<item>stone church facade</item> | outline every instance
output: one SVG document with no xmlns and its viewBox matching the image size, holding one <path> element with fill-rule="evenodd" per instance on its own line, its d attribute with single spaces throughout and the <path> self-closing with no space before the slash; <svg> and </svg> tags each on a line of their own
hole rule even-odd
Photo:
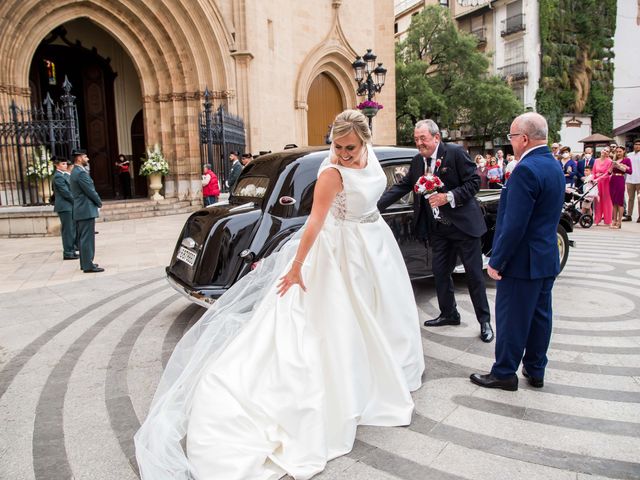
<svg viewBox="0 0 640 480">
<path fill-rule="evenodd" d="M 216 105 L 221 105 L 244 121 L 248 152 L 281 150 L 286 144 L 308 145 L 322 143 L 330 120 L 342 109 L 355 107 L 363 98 L 357 96 L 352 62 L 371 48 L 388 70 L 385 87 L 375 99 L 385 106 L 374 120 L 374 141 L 379 144 L 395 144 L 394 14 L 392 1 L 349 0 L 82 0 L 5 0 L 0 3 L 0 20 L 3 34 L 0 39 L 0 108 L 5 113 L 12 101 L 22 106 L 41 103 L 46 95 L 59 96 L 65 76 L 70 79 L 77 99 L 82 148 L 96 148 L 92 160 L 92 177 L 107 199 L 115 181 L 113 163 L 120 152 L 136 161 L 148 146 L 159 144 L 170 164 L 170 173 L 165 179 L 165 196 L 169 199 L 198 201 L 200 197 L 201 154 L 198 121 L 207 87 Z M 141 177 L 139 192 L 147 187 Z"/>
</svg>

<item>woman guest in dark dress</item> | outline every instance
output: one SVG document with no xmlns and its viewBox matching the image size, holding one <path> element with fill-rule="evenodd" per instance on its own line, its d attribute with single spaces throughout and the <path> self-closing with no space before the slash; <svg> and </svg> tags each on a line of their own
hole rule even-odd
<svg viewBox="0 0 640 480">
<path fill-rule="evenodd" d="M 625 175 L 632 173 L 632 167 L 631 160 L 625 156 L 626 152 L 624 146 L 618 146 L 615 151 L 615 156 L 611 168 L 610 192 L 613 209 L 613 216 L 611 228 L 615 228 L 620 229 L 624 210 L 625 184 Z"/>
<path fill-rule="evenodd" d="M 120 181 L 122 192 L 123 198 L 127 199 L 131 198 L 131 182 L 129 170 L 129 160 L 121 153 L 115 163 Z"/>
<path fill-rule="evenodd" d="M 482 155 L 476 155 L 475 162 L 477 167 L 476 172 L 480 178 L 481 182 L 480 185 L 480 189 L 488 189 L 488 183 L 487 174 L 486 161 Z"/>
</svg>

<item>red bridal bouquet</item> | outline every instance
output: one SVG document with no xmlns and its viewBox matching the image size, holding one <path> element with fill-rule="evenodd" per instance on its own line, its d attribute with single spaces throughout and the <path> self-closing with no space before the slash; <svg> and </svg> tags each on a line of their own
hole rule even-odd
<svg viewBox="0 0 640 480">
<path fill-rule="evenodd" d="M 414 193 L 424 195 L 425 199 L 427 199 L 434 194 L 439 192 L 444 186 L 443 182 L 438 176 L 431 174 L 427 174 L 420 177 L 414 186 Z M 439 213 L 439 207 L 431 207 L 435 218 L 440 218 Z"/>
</svg>

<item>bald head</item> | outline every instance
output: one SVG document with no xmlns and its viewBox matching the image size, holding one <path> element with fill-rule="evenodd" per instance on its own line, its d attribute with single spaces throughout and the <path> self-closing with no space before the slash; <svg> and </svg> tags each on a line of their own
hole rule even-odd
<svg viewBox="0 0 640 480">
<path fill-rule="evenodd" d="M 548 127 L 546 119 L 540 114 L 533 112 L 527 112 L 515 118 L 511 125 L 510 131 L 511 137 L 511 143 L 515 153 L 516 159 L 520 159 L 523 153 L 538 146 L 547 144 Z"/>
<path fill-rule="evenodd" d="M 516 117 L 513 123 L 517 125 L 519 130 L 528 136 L 531 141 L 543 141 L 543 143 L 547 143 L 548 127 L 546 119 L 540 114 L 533 112 L 528 112 Z"/>
</svg>

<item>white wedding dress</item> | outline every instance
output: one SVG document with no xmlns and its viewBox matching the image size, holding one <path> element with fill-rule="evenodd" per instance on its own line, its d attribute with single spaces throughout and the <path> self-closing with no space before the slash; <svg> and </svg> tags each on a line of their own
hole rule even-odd
<svg viewBox="0 0 640 480">
<path fill-rule="evenodd" d="M 386 185 L 385 175 L 370 146 L 368 162 L 364 169 L 352 169 L 324 162 L 320 169 L 336 168 L 342 176 L 344 190 L 337 197 L 323 227 L 307 257 L 302 270 L 307 292 L 294 285 L 282 298 L 275 294 L 278 279 L 288 271 L 297 249 L 301 231 L 276 254 L 271 255 L 216 302 L 178 344 L 158 386 L 148 417 L 135 437 L 137 457 L 143 480 L 185 479 L 206 480 L 272 480 L 288 474 L 298 480 L 307 479 L 322 471 L 329 460 L 351 451 L 358 425 L 396 426 L 409 424 L 414 406 L 409 392 L 420 388 L 424 362 L 417 309 L 406 268 L 394 236 L 375 207 Z"/>
</svg>

